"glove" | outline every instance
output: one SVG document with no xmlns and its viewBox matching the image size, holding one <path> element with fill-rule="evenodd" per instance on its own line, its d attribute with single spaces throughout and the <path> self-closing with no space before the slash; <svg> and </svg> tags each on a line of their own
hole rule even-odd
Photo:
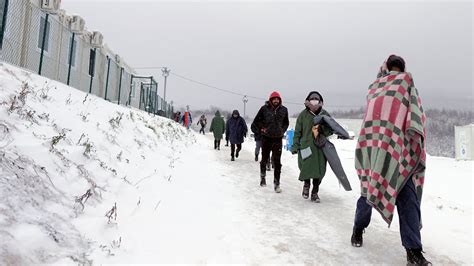
<svg viewBox="0 0 474 266">
<path fill-rule="evenodd" d="M 298 153 L 298 150 L 293 150 L 290 152 L 294 155 Z"/>
</svg>

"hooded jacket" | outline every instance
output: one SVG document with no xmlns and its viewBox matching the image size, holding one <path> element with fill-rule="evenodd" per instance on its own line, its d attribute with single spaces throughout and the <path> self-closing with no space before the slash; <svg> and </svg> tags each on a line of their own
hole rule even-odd
<svg viewBox="0 0 474 266">
<path fill-rule="evenodd" d="M 240 115 L 238 111 L 239 110 L 234 110 L 230 119 L 229 118 L 226 124 L 226 140 L 228 140 L 233 144 L 240 144 L 244 142 L 244 138 L 247 134 L 248 129 L 245 121 Z M 235 118 L 234 115 L 238 115 Z"/>
<path fill-rule="evenodd" d="M 270 96 L 268 101 L 261 107 L 253 121 L 251 128 L 258 132 L 263 136 L 271 138 L 282 138 L 284 135 L 289 125 L 288 111 L 286 107 L 282 105 L 282 100 L 280 94 L 277 92 L 273 92 Z M 273 98 L 280 98 L 280 103 L 278 106 L 274 106 L 271 102 Z"/>
<path fill-rule="evenodd" d="M 211 132 L 213 133 L 215 140 L 221 140 L 225 131 L 225 124 L 224 120 L 219 111 L 216 111 L 215 116 L 212 120 L 211 122 L 210 131 Z"/>
</svg>

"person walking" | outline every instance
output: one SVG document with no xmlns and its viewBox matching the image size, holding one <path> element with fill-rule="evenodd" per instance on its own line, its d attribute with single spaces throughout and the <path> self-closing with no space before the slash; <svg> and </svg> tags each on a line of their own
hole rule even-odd
<svg viewBox="0 0 474 266">
<path fill-rule="evenodd" d="M 282 99 L 279 93 L 275 91 L 271 93 L 269 100 L 259 110 L 252 123 L 252 127 L 255 127 L 256 131 L 261 133 L 262 137 L 262 158 L 260 164 L 260 186 L 266 186 L 266 168 L 270 158 L 270 151 L 273 155 L 274 163 L 274 189 L 276 193 L 281 193 L 282 191 L 280 187 L 281 164 L 282 142 L 283 137 L 289 125 L 288 110 L 282 103 Z"/>
<path fill-rule="evenodd" d="M 212 120 L 211 123 L 210 128 L 210 132 L 212 132 L 214 136 L 214 149 L 219 150 L 220 150 L 220 143 L 226 128 L 224 120 L 219 111 L 216 111 L 215 116 Z"/>
<path fill-rule="evenodd" d="M 239 114 L 238 110 L 234 110 L 231 117 L 226 124 L 226 140 L 230 141 L 231 145 L 231 161 L 235 161 L 235 158 L 239 158 L 239 153 L 242 148 L 242 144 L 244 141 L 244 137 L 246 137 L 248 129 L 245 121 Z"/>
<path fill-rule="evenodd" d="M 361 247 L 363 243 L 363 233 L 370 223 L 373 207 L 377 210 L 385 221 L 390 225 L 392 221 L 396 207 L 399 219 L 401 241 L 406 251 L 407 265 L 432 265 L 423 255 L 420 230 L 421 226 L 421 214 L 420 205 L 425 177 L 426 159 L 425 143 L 426 135 L 426 118 L 418 91 L 416 88 L 411 74 L 405 71 L 405 62 L 403 58 L 392 54 L 382 66 L 376 80 L 369 86 L 366 111 L 359 136 L 355 154 L 355 164 L 361 187 L 361 195 L 357 202 L 351 242 L 354 247 Z"/>
<path fill-rule="evenodd" d="M 205 134 L 205 128 L 207 124 L 207 119 L 203 113 L 200 118 L 198 122 L 198 125 L 201 125 L 201 129 L 200 129 L 199 133 Z"/>
<path fill-rule="evenodd" d="M 315 116 L 320 115 L 330 116 L 328 112 L 322 108 L 324 103 L 322 95 L 316 91 L 311 91 L 305 99 L 305 109 L 299 115 L 296 122 L 295 130 L 291 150 L 292 154 L 298 154 L 298 166 L 300 170 L 299 180 L 304 182 L 302 196 L 304 199 L 308 199 L 312 181 L 313 187 L 310 200 L 319 204 L 320 200 L 318 193 L 321 182 L 326 172 L 327 160 L 322 150 L 326 138 L 332 134 L 332 130 L 324 125 L 314 125 L 313 121 Z"/>
</svg>

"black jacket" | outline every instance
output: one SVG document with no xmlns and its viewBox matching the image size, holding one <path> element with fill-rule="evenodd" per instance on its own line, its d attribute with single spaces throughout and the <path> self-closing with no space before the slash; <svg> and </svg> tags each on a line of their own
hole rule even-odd
<svg viewBox="0 0 474 266">
<path fill-rule="evenodd" d="M 254 134 L 254 137 L 255 141 L 260 141 L 262 140 L 262 136 L 260 131 L 253 122 L 251 125 L 251 130 Z"/>
<path fill-rule="evenodd" d="M 251 127 L 253 129 L 260 132 L 263 136 L 271 138 L 282 138 L 284 135 L 289 125 L 288 111 L 287 108 L 282 105 L 277 106 L 276 108 L 272 106 L 268 101 L 264 106 L 261 107 L 254 120 Z"/>
</svg>

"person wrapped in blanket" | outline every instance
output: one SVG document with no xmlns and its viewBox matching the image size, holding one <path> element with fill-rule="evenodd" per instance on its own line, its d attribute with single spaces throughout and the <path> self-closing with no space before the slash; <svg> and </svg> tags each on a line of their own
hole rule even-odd
<svg viewBox="0 0 474 266">
<path fill-rule="evenodd" d="M 426 129 L 425 125 L 426 119 L 418 92 L 414 84 L 412 75 L 405 71 L 405 60 L 398 55 L 390 55 L 381 68 L 376 80 L 369 86 L 366 111 L 357 143 L 355 155 L 355 167 L 360 180 L 361 190 L 361 195 L 356 205 L 355 217 L 351 242 L 354 247 L 361 247 L 363 243 L 363 233 L 369 225 L 373 208 L 379 212 L 387 223 L 391 224 L 396 206 L 399 218 L 401 240 L 407 255 L 407 265 L 432 265 L 429 261 L 424 258 L 422 247 L 420 231 L 421 227 L 421 216 L 420 205 L 423 188 L 426 157 L 425 146 Z"/>
</svg>

